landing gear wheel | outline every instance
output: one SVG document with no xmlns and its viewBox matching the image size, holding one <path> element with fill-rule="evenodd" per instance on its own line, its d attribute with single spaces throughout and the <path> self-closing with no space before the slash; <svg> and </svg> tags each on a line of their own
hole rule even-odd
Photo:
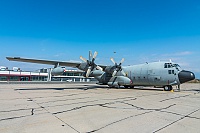
<svg viewBox="0 0 200 133">
<path fill-rule="evenodd" d="M 131 86 L 125 85 L 124 86 L 126 89 L 130 87 Z"/>
<path fill-rule="evenodd" d="M 115 87 L 118 89 L 120 89 L 120 85 L 119 85 Z"/>
<path fill-rule="evenodd" d="M 170 85 L 166 85 L 165 87 L 164 85 L 164 90 L 167 91 L 171 91 L 172 90 L 172 86 Z"/>
<path fill-rule="evenodd" d="M 134 89 L 134 86 L 130 86 L 131 89 Z"/>
</svg>

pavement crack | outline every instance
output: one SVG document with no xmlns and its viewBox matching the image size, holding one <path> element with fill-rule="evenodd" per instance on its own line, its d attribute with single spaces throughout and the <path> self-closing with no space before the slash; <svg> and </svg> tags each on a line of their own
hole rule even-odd
<svg viewBox="0 0 200 133">
<path fill-rule="evenodd" d="M 177 120 L 172 122 L 173 123 L 170 123 L 167 125 L 153 132 L 154 133 L 158 132 L 176 123 L 184 119 L 185 118 L 190 117 L 190 115 L 200 110 L 200 109 L 198 109 L 184 116 Z"/>
<path fill-rule="evenodd" d="M 26 109 L 22 109 L 10 110 L 0 111 L 0 113 L 6 113 L 19 111 L 24 111 L 32 109 L 30 108 Z M 33 108 L 36 109 L 40 109 L 38 108 Z"/>
<path fill-rule="evenodd" d="M 10 120 L 15 119 L 26 117 L 30 116 L 32 115 L 26 115 L 22 116 L 12 117 L 0 119 L 0 121 Z"/>
<path fill-rule="evenodd" d="M 31 110 L 31 115 L 34 115 L 34 109 Z"/>
<path fill-rule="evenodd" d="M 181 96 L 170 98 L 159 101 L 160 102 L 162 102 L 170 100 L 176 99 L 189 96 L 191 95 L 183 95 L 185 96 Z"/>
<path fill-rule="evenodd" d="M 168 113 L 169 114 L 173 114 L 179 116 L 185 116 L 182 114 L 176 113 L 168 111 L 165 111 L 161 110 L 160 112 Z"/>
<path fill-rule="evenodd" d="M 116 103 L 120 103 L 125 101 L 129 101 L 136 100 L 136 98 L 132 98 L 134 99 L 129 99 L 122 101 L 117 101 L 105 103 L 97 104 L 91 104 L 77 107 L 67 110 L 56 112 L 52 114 L 59 114 L 68 112 L 77 110 L 83 108 L 87 107 L 98 106 L 110 108 L 111 107 L 105 106 L 108 105 Z"/>
<path fill-rule="evenodd" d="M 177 104 L 173 104 L 163 108 L 159 108 L 155 109 L 147 108 L 140 107 L 129 103 L 123 102 L 121 103 L 123 103 L 133 107 L 139 110 L 150 110 L 159 111 L 170 108 L 171 107 L 176 105 Z"/>
<path fill-rule="evenodd" d="M 192 119 L 195 119 L 200 120 L 200 118 L 197 117 L 185 116 Z"/>
<path fill-rule="evenodd" d="M 152 111 L 147 111 L 149 112 L 145 112 L 140 114 L 134 115 L 121 119 L 108 124 L 98 129 L 87 132 L 88 133 L 93 133 L 101 130 L 107 127 L 115 124 L 123 121 L 134 117 L 143 115 L 149 113 L 154 112 Z"/>
<path fill-rule="evenodd" d="M 94 106 L 98 106 L 102 104 L 94 104 L 92 105 L 86 105 L 78 107 L 73 108 L 68 110 L 57 112 L 51 114 L 55 114 L 54 115 L 63 113 L 77 110 L 82 108 Z"/>
<path fill-rule="evenodd" d="M 80 132 L 70 125 L 58 117 L 54 115 L 53 116 L 62 122 L 66 125 L 68 126 L 78 133 L 80 133 Z M 62 126 L 63 126 L 63 125 L 62 124 Z"/>
<path fill-rule="evenodd" d="M 49 110 L 42 106 L 40 104 L 33 100 L 32 102 L 33 102 L 43 109 L 44 110 L 46 111 L 60 121 L 71 128 L 72 129 L 78 133 L 80 133 L 80 132 L 70 125 L 55 115 L 50 112 Z M 0 122 L 2 120 L 6 120 L 20 118 L 29 116 L 33 116 L 31 115 L 27 115 L 25 116 L 15 117 L 3 119 L 0 119 Z M 19 94 L 24 95 L 22 93 L 18 91 Z M 30 98 L 26 96 L 25 95 L 26 98 L 30 99 L 32 98 Z M 31 112 L 32 112 L 33 115 L 33 108 Z"/>
<path fill-rule="evenodd" d="M 194 119 L 200 120 L 200 118 L 196 117 L 188 116 L 186 116 L 182 114 L 172 112 L 166 111 L 161 111 L 159 112 L 164 112 L 169 114 L 173 114 L 179 116 L 184 116 L 189 118 Z"/>
</svg>

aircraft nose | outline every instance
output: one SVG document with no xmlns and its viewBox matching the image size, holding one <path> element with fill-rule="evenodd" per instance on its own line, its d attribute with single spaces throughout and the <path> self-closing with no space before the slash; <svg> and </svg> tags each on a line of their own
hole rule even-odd
<svg viewBox="0 0 200 133">
<path fill-rule="evenodd" d="M 193 72 L 182 70 L 181 73 L 180 71 L 178 75 L 180 83 L 184 83 L 191 80 L 195 79 L 195 76 Z"/>
</svg>

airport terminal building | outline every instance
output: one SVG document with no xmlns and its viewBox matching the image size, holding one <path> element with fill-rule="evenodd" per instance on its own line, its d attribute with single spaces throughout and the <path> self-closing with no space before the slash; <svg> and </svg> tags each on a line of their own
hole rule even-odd
<svg viewBox="0 0 200 133">
<path fill-rule="evenodd" d="M 34 71 L 23 71 L 16 67 L 12 67 L 14 68 L 11 70 L 8 69 L 8 67 L 2 67 L 1 65 L 0 70 L 0 81 L 58 81 L 75 82 L 86 82 L 97 81 L 93 78 L 85 78 L 83 75 L 84 71 L 76 70 L 65 70 L 65 72 L 63 72 L 63 75 L 55 76 L 51 76 L 48 72 L 50 69 L 45 68 Z"/>
</svg>

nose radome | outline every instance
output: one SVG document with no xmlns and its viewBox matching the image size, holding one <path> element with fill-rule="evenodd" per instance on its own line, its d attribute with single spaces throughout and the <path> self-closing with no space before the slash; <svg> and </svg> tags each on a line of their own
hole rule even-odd
<svg viewBox="0 0 200 133">
<path fill-rule="evenodd" d="M 195 79 L 195 76 L 193 72 L 182 70 L 181 73 L 180 71 L 178 75 L 180 83 L 184 83 L 191 80 Z"/>
</svg>

